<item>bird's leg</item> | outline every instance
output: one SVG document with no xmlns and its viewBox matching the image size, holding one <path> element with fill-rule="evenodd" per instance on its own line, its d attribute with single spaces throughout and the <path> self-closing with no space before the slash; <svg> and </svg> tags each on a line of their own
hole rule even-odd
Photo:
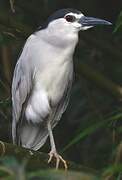
<svg viewBox="0 0 122 180">
<path fill-rule="evenodd" d="M 64 165 L 65 169 L 67 169 L 67 164 L 65 160 L 58 154 L 56 148 L 53 135 L 51 125 L 49 121 L 48 123 L 48 129 L 50 140 L 51 147 L 51 151 L 49 153 L 49 158 L 48 163 L 50 163 L 53 157 L 56 158 L 56 169 L 58 169 L 60 161 L 62 161 L 62 162 Z"/>
</svg>

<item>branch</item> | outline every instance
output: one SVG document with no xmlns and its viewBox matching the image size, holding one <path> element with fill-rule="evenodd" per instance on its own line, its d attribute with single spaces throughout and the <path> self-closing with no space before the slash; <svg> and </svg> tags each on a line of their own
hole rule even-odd
<svg viewBox="0 0 122 180">
<path fill-rule="evenodd" d="M 5 156 L 12 156 L 16 157 L 16 159 L 20 161 L 25 160 L 27 161 L 27 169 L 31 170 L 46 169 L 52 167 L 54 168 L 55 167 L 55 163 L 53 160 L 52 164 L 48 164 L 47 162 L 49 157 L 48 155 L 42 152 L 36 151 L 31 150 L 20 147 L 19 146 L 8 143 L 1 141 L 0 142 L 0 156 L 4 157 Z M 67 162 L 69 170 L 75 170 L 80 171 L 84 173 L 88 173 L 94 175 L 98 173 L 94 170 L 80 165 L 78 165 L 72 162 L 68 161 Z M 61 166 L 60 166 L 61 168 L 63 167 Z"/>
<path fill-rule="evenodd" d="M 10 15 L 6 12 L 1 11 L 0 16 L 0 31 L 4 33 L 4 31 L 12 34 L 16 36 L 16 33 L 18 37 L 24 37 L 24 38 L 28 36 L 28 35 L 32 33 L 33 29 L 32 31 L 32 28 L 27 25 L 23 23 L 20 23 L 22 22 L 16 20 L 16 16 L 12 16 Z"/>
<path fill-rule="evenodd" d="M 14 2 L 14 0 L 10 0 L 10 6 L 13 13 L 15 13 Z"/>
<path fill-rule="evenodd" d="M 76 67 L 76 68 L 79 73 L 79 74 L 83 74 L 85 77 L 86 78 L 94 83 L 98 86 L 106 90 L 110 93 L 115 97 L 120 99 L 121 101 L 122 97 L 122 87 L 119 85 L 106 78 L 106 77 L 99 72 L 95 70 L 88 65 L 84 63 L 79 63 L 81 64 Z"/>
<path fill-rule="evenodd" d="M 97 36 L 96 32 L 92 33 L 83 33 L 82 38 L 88 45 L 91 45 L 91 47 L 96 47 L 96 48 L 101 50 L 103 52 L 111 56 L 109 57 L 113 57 L 111 59 L 111 61 L 114 57 L 116 61 L 120 61 L 121 63 L 122 57 L 121 48 L 119 44 L 118 44 L 113 41 L 111 43 L 110 39 L 109 42 L 107 39 L 103 38 L 103 40 L 101 37 L 99 42 L 99 38 L 95 37 Z"/>
</svg>

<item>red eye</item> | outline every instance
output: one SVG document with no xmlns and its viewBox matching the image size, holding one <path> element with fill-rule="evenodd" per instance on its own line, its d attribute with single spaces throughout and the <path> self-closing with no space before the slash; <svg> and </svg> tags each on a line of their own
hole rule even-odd
<svg viewBox="0 0 122 180">
<path fill-rule="evenodd" d="M 65 19 L 69 22 L 73 22 L 77 19 L 75 17 L 71 15 L 67 15 L 66 17 L 65 15 Z"/>
</svg>

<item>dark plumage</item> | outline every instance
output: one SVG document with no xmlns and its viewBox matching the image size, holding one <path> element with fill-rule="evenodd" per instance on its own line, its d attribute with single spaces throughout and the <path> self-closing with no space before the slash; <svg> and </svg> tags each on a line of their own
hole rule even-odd
<svg viewBox="0 0 122 180">
<path fill-rule="evenodd" d="M 47 21 L 43 24 L 42 23 L 42 27 L 41 25 L 37 30 L 38 31 L 47 27 L 50 22 L 57 19 L 62 18 L 67 14 L 73 12 L 71 13 L 81 14 L 81 12 L 75 9 L 69 8 L 65 8 L 67 9 L 62 9 L 58 10 L 52 14 L 52 15 L 48 17 Z"/>
</svg>

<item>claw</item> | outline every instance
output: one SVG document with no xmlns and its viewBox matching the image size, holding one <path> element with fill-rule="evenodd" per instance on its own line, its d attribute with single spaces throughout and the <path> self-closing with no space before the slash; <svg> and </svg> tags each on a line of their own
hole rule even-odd
<svg viewBox="0 0 122 180">
<path fill-rule="evenodd" d="M 54 154 L 50 153 L 49 154 L 48 164 L 51 162 L 53 155 Z"/>
<path fill-rule="evenodd" d="M 63 164 L 66 171 L 68 168 L 66 161 L 61 157 L 63 156 L 60 156 L 57 152 L 53 151 L 50 151 L 49 156 L 48 164 L 49 163 L 51 162 L 53 157 L 56 159 L 56 168 L 57 170 L 59 168 L 60 160 Z"/>
</svg>

